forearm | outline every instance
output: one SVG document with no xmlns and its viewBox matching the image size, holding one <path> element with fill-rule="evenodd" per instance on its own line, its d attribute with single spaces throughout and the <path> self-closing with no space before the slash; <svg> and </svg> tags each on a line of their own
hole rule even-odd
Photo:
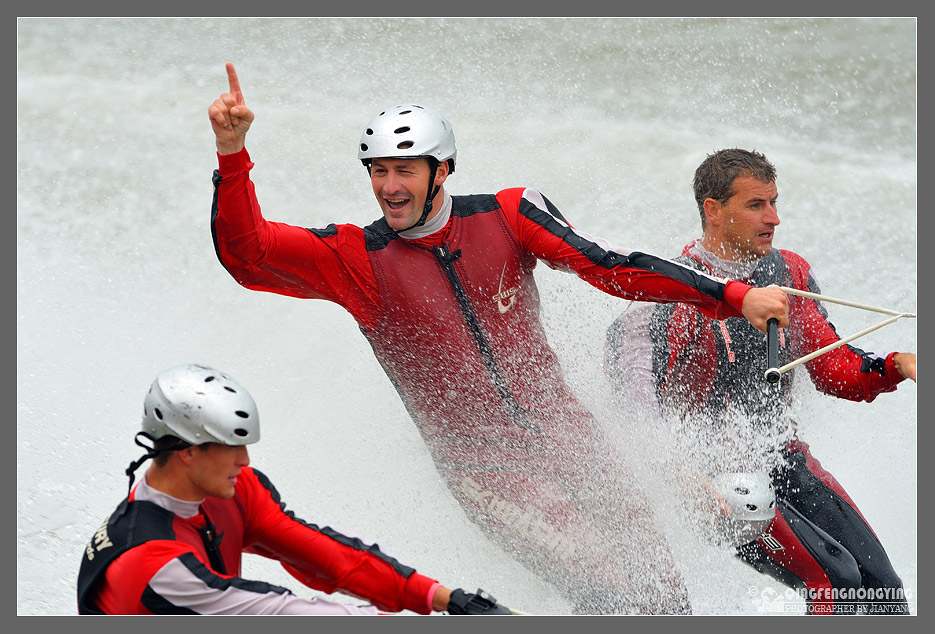
<svg viewBox="0 0 935 634">
<path fill-rule="evenodd" d="M 806 368 L 816 388 L 824 393 L 849 400 L 871 402 L 881 393 L 893 391 L 904 378 L 895 364 L 898 353 L 885 353 L 880 355 L 855 348 L 850 345 L 842 345 L 807 362 Z M 815 301 L 803 298 L 794 302 L 793 334 L 797 355 L 803 356 L 839 341 L 840 337 L 833 326 L 819 309 Z"/>
<path fill-rule="evenodd" d="M 215 191 L 212 203 L 211 228 L 217 254 L 222 264 L 234 275 L 241 271 L 262 262 L 271 249 L 272 244 L 267 222 L 263 217 L 249 171 L 254 167 L 247 150 L 230 155 L 218 155 L 218 168 L 213 179 Z"/>
<path fill-rule="evenodd" d="M 432 611 L 443 611 L 447 609 L 451 594 L 451 590 L 440 584 L 434 588 L 432 599 Z"/>
<path fill-rule="evenodd" d="M 238 614 L 347 615 L 363 615 L 376 614 L 377 610 L 372 606 L 355 606 L 319 598 L 307 599 L 295 596 L 285 588 L 255 581 L 219 575 L 193 557 L 174 559 L 161 568 L 150 580 L 147 586 L 147 592 L 141 600 L 146 609 L 154 613 L 177 613 L 179 609 L 198 614 L 231 615 Z"/>
<path fill-rule="evenodd" d="M 275 488 L 263 474 L 257 473 L 257 482 L 263 486 L 259 488 L 251 483 L 250 530 L 247 536 L 249 545 L 245 551 L 280 561 L 286 570 L 305 585 L 327 593 L 340 592 L 366 600 L 381 610 L 392 612 L 406 610 L 426 614 L 431 610 L 430 591 L 438 582 L 421 574 L 382 552 L 379 547 L 326 526 L 320 527 L 304 520 L 287 511 Z"/>
<path fill-rule="evenodd" d="M 604 240 L 574 229 L 551 203 L 536 190 L 516 188 L 498 192 L 497 197 L 509 223 L 522 248 L 555 269 L 572 271 L 589 283 L 606 292 L 625 299 L 655 302 L 684 302 L 693 304 L 709 316 L 719 318 L 742 315 L 741 309 L 745 292 L 750 288 L 736 281 L 726 284 L 721 280 L 664 258 L 616 247 Z"/>
<path fill-rule="evenodd" d="M 249 172 L 254 166 L 245 150 L 235 155 L 218 157 L 219 167 L 214 179 L 215 191 L 212 213 L 212 233 L 218 258 L 235 280 L 246 288 L 302 298 L 323 299 L 338 303 L 345 308 L 364 326 L 373 324 L 380 309 L 375 277 L 367 255 L 362 229 L 352 225 L 330 226 L 321 231 L 264 220 Z"/>
</svg>

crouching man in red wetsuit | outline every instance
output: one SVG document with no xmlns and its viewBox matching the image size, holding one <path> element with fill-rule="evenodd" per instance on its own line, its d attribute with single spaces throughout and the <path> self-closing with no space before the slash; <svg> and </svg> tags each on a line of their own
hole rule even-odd
<svg viewBox="0 0 935 634">
<path fill-rule="evenodd" d="M 690 465 L 689 482 L 699 473 L 703 483 L 694 499 L 704 501 L 710 491 L 737 503 L 726 507 L 736 519 L 723 521 L 722 527 L 745 528 L 730 537 L 744 562 L 800 591 L 809 613 L 907 613 L 907 603 L 901 582 L 877 536 L 843 487 L 810 453 L 808 445 L 800 439 L 790 413 L 794 370 L 784 373 L 778 385 L 766 383 L 766 337 L 741 319 L 712 319 L 687 304 L 656 305 L 633 303 L 608 329 L 605 361 L 609 379 L 629 410 L 640 405 L 648 421 L 655 411 L 675 427 L 683 456 Z M 702 220 L 703 237 L 687 245 L 677 260 L 696 269 L 756 286 L 778 285 L 812 293 L 821 293 L 809 263 L 796 253 L 771 247 L 778 220 L 776 170 L 761 153 L 729 148 L 710 155 L 695 171 L 695 197 Z M 916 353 L 897 352 L 877 355 L 846 344 L 804 363 L 811 381 L 820 392 L 854 401 L 871 401 L 906 379 L 916 380 Z M 790 302 L 788 327 L 780 329 L 780 366 L 840 340 L 821 302 L 794 294 Z"/>
<path fill-rule="evenodd" d="M 145 456 L 129 466 L 131 493 L 95 533 L 83 554 L 77 584 L 79 614 L 213 614 L 366 615 L 407 610 L 421 614 L 444 610 L 454 614 L 508 614 L 512 613 L 481 589 L 475 594 L 449 589 L 382 552 L 378 546 L 302 520 L 289 510 L 268 478 L 250 465 L 246 446 L 260 440 L 257 407 L 248 392 L 224 372 L 198 365 L 184 365 L 159 373 L 145 398 L 141 435 L 152 442 Z M 357 606 L 319 598 L 305 599 L 282 587 L 241 577 L 241 558 L 244 551 L 274 559 L 306 586 L 327 593 L 340 592 L 371 603 Z M 133 472 L 150 457 L 154 462 L 134 489 Z"/>
<path fill-rule="evenodd" d="M 512 555 L 563 592 L 575 613 L 684 613 L 690 609 L 687 595 L 663 535 L 631 472 L 600 437 L 595 421 L 569 388 L 540 320 L 540 296 L 532 273 L 539 259 L 552 268 L 569 271 L 609 294 L 632 299 L 690 302 L 712 317 L 746 316 L 762 330 L 771 315 L 787 323 L 787 299 L 781 291 L 721 280 L 662 258 L 617 248 L 573 228 L 555 206 L 538 191 L 518 186 L 491 194 L 452 196 L 443 186 L 456 167 L 455 139 L 450 122 L 435 110 L 419 103 L 391 107 L 375 116 L 361 134 L 357 155 L 368 171 L 372 189 L 384 216 L 365 227 L 343 224 L 311 229 L 269 221 L 263 217 L 250 174 L 254 166 L 245 147 L 245 135 L 255 116 L 245 103 L 232 63 L 227 65 L 229 90 L 208 107 L 218 156 L 211 226 L 218 259 L 235 280 L 248 289 L 335 302 L 352 314 L 429 447 L 436 467 L 468 516 Z"/>
</svg>

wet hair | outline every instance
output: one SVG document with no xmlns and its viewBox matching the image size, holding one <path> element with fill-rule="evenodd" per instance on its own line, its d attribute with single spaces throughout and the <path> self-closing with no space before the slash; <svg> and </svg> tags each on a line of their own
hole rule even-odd
<svg viewBox="0 0 935 634">
<path fill-rule="evenodd" d="M 772 182 L 776 180 L 776 170 L 763 154 L 753 151 L 734 148 L 721 150 L 709 155 L 695 171 L 693 183 L 694 195 L 701 217 L 703 229 L 706 223 L 704 208 L 704 201 L 710 197 L 724 204 L 733 194 L 733 182 L 739 176 L 751 176 L 764 182 Z"/>
</svg>

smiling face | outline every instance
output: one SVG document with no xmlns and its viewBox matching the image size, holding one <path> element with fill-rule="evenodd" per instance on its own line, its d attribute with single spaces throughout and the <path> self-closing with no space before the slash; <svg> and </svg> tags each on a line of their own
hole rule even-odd
<svg viewBox="0 0 935 634">
<path fill-rule="evenodd" d="M 397 231 L 405 230 L 413 226 L 421 217 L 427 196 L 430 171 L 428 160 L 423 158 L 411 159 L 373 158 L 370 173 L 373 192 L 390 227 Z M 448 163 L 440 163 L 434 181 L 435 185 L 439 186 L 443 184 L 448 174 Z M 441 207 L 442 189 L 433 201 L 433 209 L 428 218 L 432 217 Z"/>
<path fill-rule="evenodd" d="M 704 201 L 703 206 L 706 221 L 702 243 L 709 251 L 723 259 L 734 261 L 751 261 L 767 255 L 771 251 L 775 229 L 780 223 L 776 204 L 778 195 L 775 181 L 763 181 L 751 176 L 739 176 L 733 180 L 731 188 L 732 195 L 724 202 L 709 198 Z"/>
</svg>

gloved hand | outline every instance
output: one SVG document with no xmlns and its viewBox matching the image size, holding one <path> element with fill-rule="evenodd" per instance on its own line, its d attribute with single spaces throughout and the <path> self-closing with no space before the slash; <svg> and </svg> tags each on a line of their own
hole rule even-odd
<svg viewBox="0 0 935 634">
<path fill-rule="evenodd" d="M 460 589 L 455 589 L 451 593 L 447 610 L 451 615 L 510 615 L 511 611 L 504 606 L 498 604 L 494 597 L 481 589 L 478 589 L 476 594 L 467 593 Z"/>
</svg>

